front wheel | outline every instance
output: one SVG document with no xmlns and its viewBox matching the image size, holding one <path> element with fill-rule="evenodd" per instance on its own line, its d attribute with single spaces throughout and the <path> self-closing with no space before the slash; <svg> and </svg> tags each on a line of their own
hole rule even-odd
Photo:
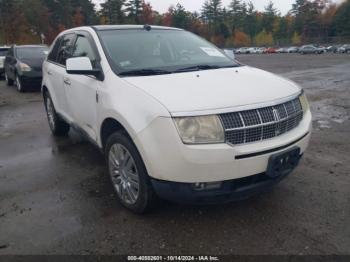
<svg viewBox="0 0 350 262">
<path fill-rule="evenodd" d="M 125 132 L 116 132 L 109 137 L 105 151 L 106 160 L 108 167 L 110 178 L 118 199 L 121 204 L 128 209 L 136 213 L 143 213 L 155 205 L 156 198 L 143 161 L 135 145 L 127 135 Z"/>
<path fill-rule="evenodd" d="M 69 133 L 70 127 L 65 121 L 60 118 L 58 114 L 57 114 L 51 98 L 49 94 L 47 92 L 44 96 L 45 106 L 47 114 L 49 125 L 53 135 L 56 136 L 65 136 Z"/>
<path fill-rule="evenodd" d="M 21 93 L 25 91 L 24 88 L 22 81 L 18 75 L 16 75 L 15 84 L 17 88 L 18 92 L 19 92 Z"/>
</svg>

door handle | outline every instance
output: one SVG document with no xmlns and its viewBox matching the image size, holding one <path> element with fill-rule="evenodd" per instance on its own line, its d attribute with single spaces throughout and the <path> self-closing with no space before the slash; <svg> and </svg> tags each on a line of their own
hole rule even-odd
<svg viewBox="0 0 350 262">
<path fill-rule="evenodd" d="M 51 71 L 47 71 L 48 76 L 49 75 L 52 75 L 52 72 Z"/>
<path fill-rule="evenodd" d="M 70 79 L 66 78 L 64 78 L 64 83 L 69 86 L 71 85 L 71 83 Z"/>
</svg>

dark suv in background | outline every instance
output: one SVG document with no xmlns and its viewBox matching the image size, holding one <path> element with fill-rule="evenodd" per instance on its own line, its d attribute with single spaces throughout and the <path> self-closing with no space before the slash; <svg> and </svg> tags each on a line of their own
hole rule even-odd
<svg viewBox="0 0 350 262">
<path fill-rule="evenodd" d="M 24 46 L 12 46 L 9 50 L 6 56 L 4 66 L 5 73 L 5 77 L 7 85 L 11 85 L 15 84 L 19 92 L 23 92 L 30 88 L 35 88 L 40 89 L 42 80 L 42 65 L 45 58 L 48 52 L 48 47 L 39 45 L 26 45 Z"/>
</svg>

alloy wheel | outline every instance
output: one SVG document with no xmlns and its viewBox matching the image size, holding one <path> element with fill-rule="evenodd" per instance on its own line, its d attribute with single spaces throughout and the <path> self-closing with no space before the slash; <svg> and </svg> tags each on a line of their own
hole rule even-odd
<svg viewBox="0 0 350 262">
<path fill-rule="evenodd" d="M 130 153 L 123 145 L 119 144 L 114 144 L 110 149 L 108 158 L 109 160 L 109 171 L 113 185 L 121 201 L 128 205 L 132 205 L 136 203 L 139 197 L 140 193 L 140 180 L 138 171 L 136 165 L 135 161 Z"/>
</svg>

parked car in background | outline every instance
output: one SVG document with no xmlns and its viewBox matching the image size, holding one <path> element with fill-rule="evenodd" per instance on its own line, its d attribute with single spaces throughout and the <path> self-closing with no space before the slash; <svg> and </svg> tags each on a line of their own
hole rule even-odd
<svg viewBox="0 0 350 262">
<path fill-rule="evenodd" d="M 298 47 L 289 47 L 287 50 L 288 53 L 298 53 L 299 49 Z"/>
<path fill-rule="evenodd" d="M 4 73 L 4 63 L 6 55 L 9 49 L 9 47 L 5 46 L 0 46 L 0 78 Z"/>
<path fill-rule="evenodd" d="M 323 52 L 318 48 L 312 45 L 306 45 L 302 46 L 299 50 L 299 53 L 302 54 L 319 54 Z"/>
<path fill-rule="evenodd" d="M 284 48 L 280 48 L 275 51 L 278 53 L 288 53 L 288 48 L 282 47 Z"/>
<path fill-rule="evenodd" d="M 273 47 L 270 47 L 266 49 L 265 52 L 265 53 L 270 54 L 272 54 L 277 53 L 277 49 Z"/>
<path fill-rule="evenodd" d="M 43 67 L 44 75 L 42 89 L 49 125 L 54 135 L 66 135 L 71 127 L 79 130 L 104 152 L 112 185 L 121 204 L 132 211 L 140 213 L 152 206 L 157 196 L 174 202 L 199 204 L 228 202 L 252 196 L 265 191 L 285 178 L 296 168 L 308 145 L 311 134 L 312 117 L 305 94 L 298 85 L 282 77 L 240 64 L 229 58 L 217 47 L 194 34 L 175 28 L 152 26 L 95 26 L 71 29 L 61 33 L 56 39 Z"/>
<path fill-rule="evenodd" d="M 346 44 L 338 48 L 338 53 L 350 53 L 350 44 Z"/>
<path fill-rule="evenodd" d="M 324 46 L 317 46 L 318 52 L 320 54 L 328 52 L 327 51 L 326 47 Z"/>
<path fill-rule="evenodd" d="M 248 54 L 248 48 L 246 47 L 242 47 L 240 48 L 235 51 L 237 55 L 238 54 Z"/>
<path fill-rule="evenodd" d="M 11 86 L 11 85 L 15 84 L 19 92 L 23 92 L 30 88 L 35 88 L 40 89 L 41 84 L 42 80 L 42 65 L 45 58 L 48 52 L 48 47 L 39 45 L 29 45 L 17 46 L 15 45 L 10 48 L 6 56 L 4 65 L 5 69 L 5 77 L 7 85 Z"/>
<path fill-rule="evenodd" d="M 247 53 L 250 54 L 257 54 L 258 52 L 258 48 L 256 47 L 251 47 L 247 49 Z"/>
<path fill-rule="evenodd" d="M 331 53 L 337 53 L 338 49 L 340 46 L 338 45 L 330 45 L 332 46 L 328 46 L 326 49 L 326 52 Z"/>
<path fill-rule="evenodd" d="M 265 47 L 262 47 L 258 48 L 258 49 L 257 53 L 260 54 L 261 54 L 265 53 L 266 49 Z"/>
</svg>

